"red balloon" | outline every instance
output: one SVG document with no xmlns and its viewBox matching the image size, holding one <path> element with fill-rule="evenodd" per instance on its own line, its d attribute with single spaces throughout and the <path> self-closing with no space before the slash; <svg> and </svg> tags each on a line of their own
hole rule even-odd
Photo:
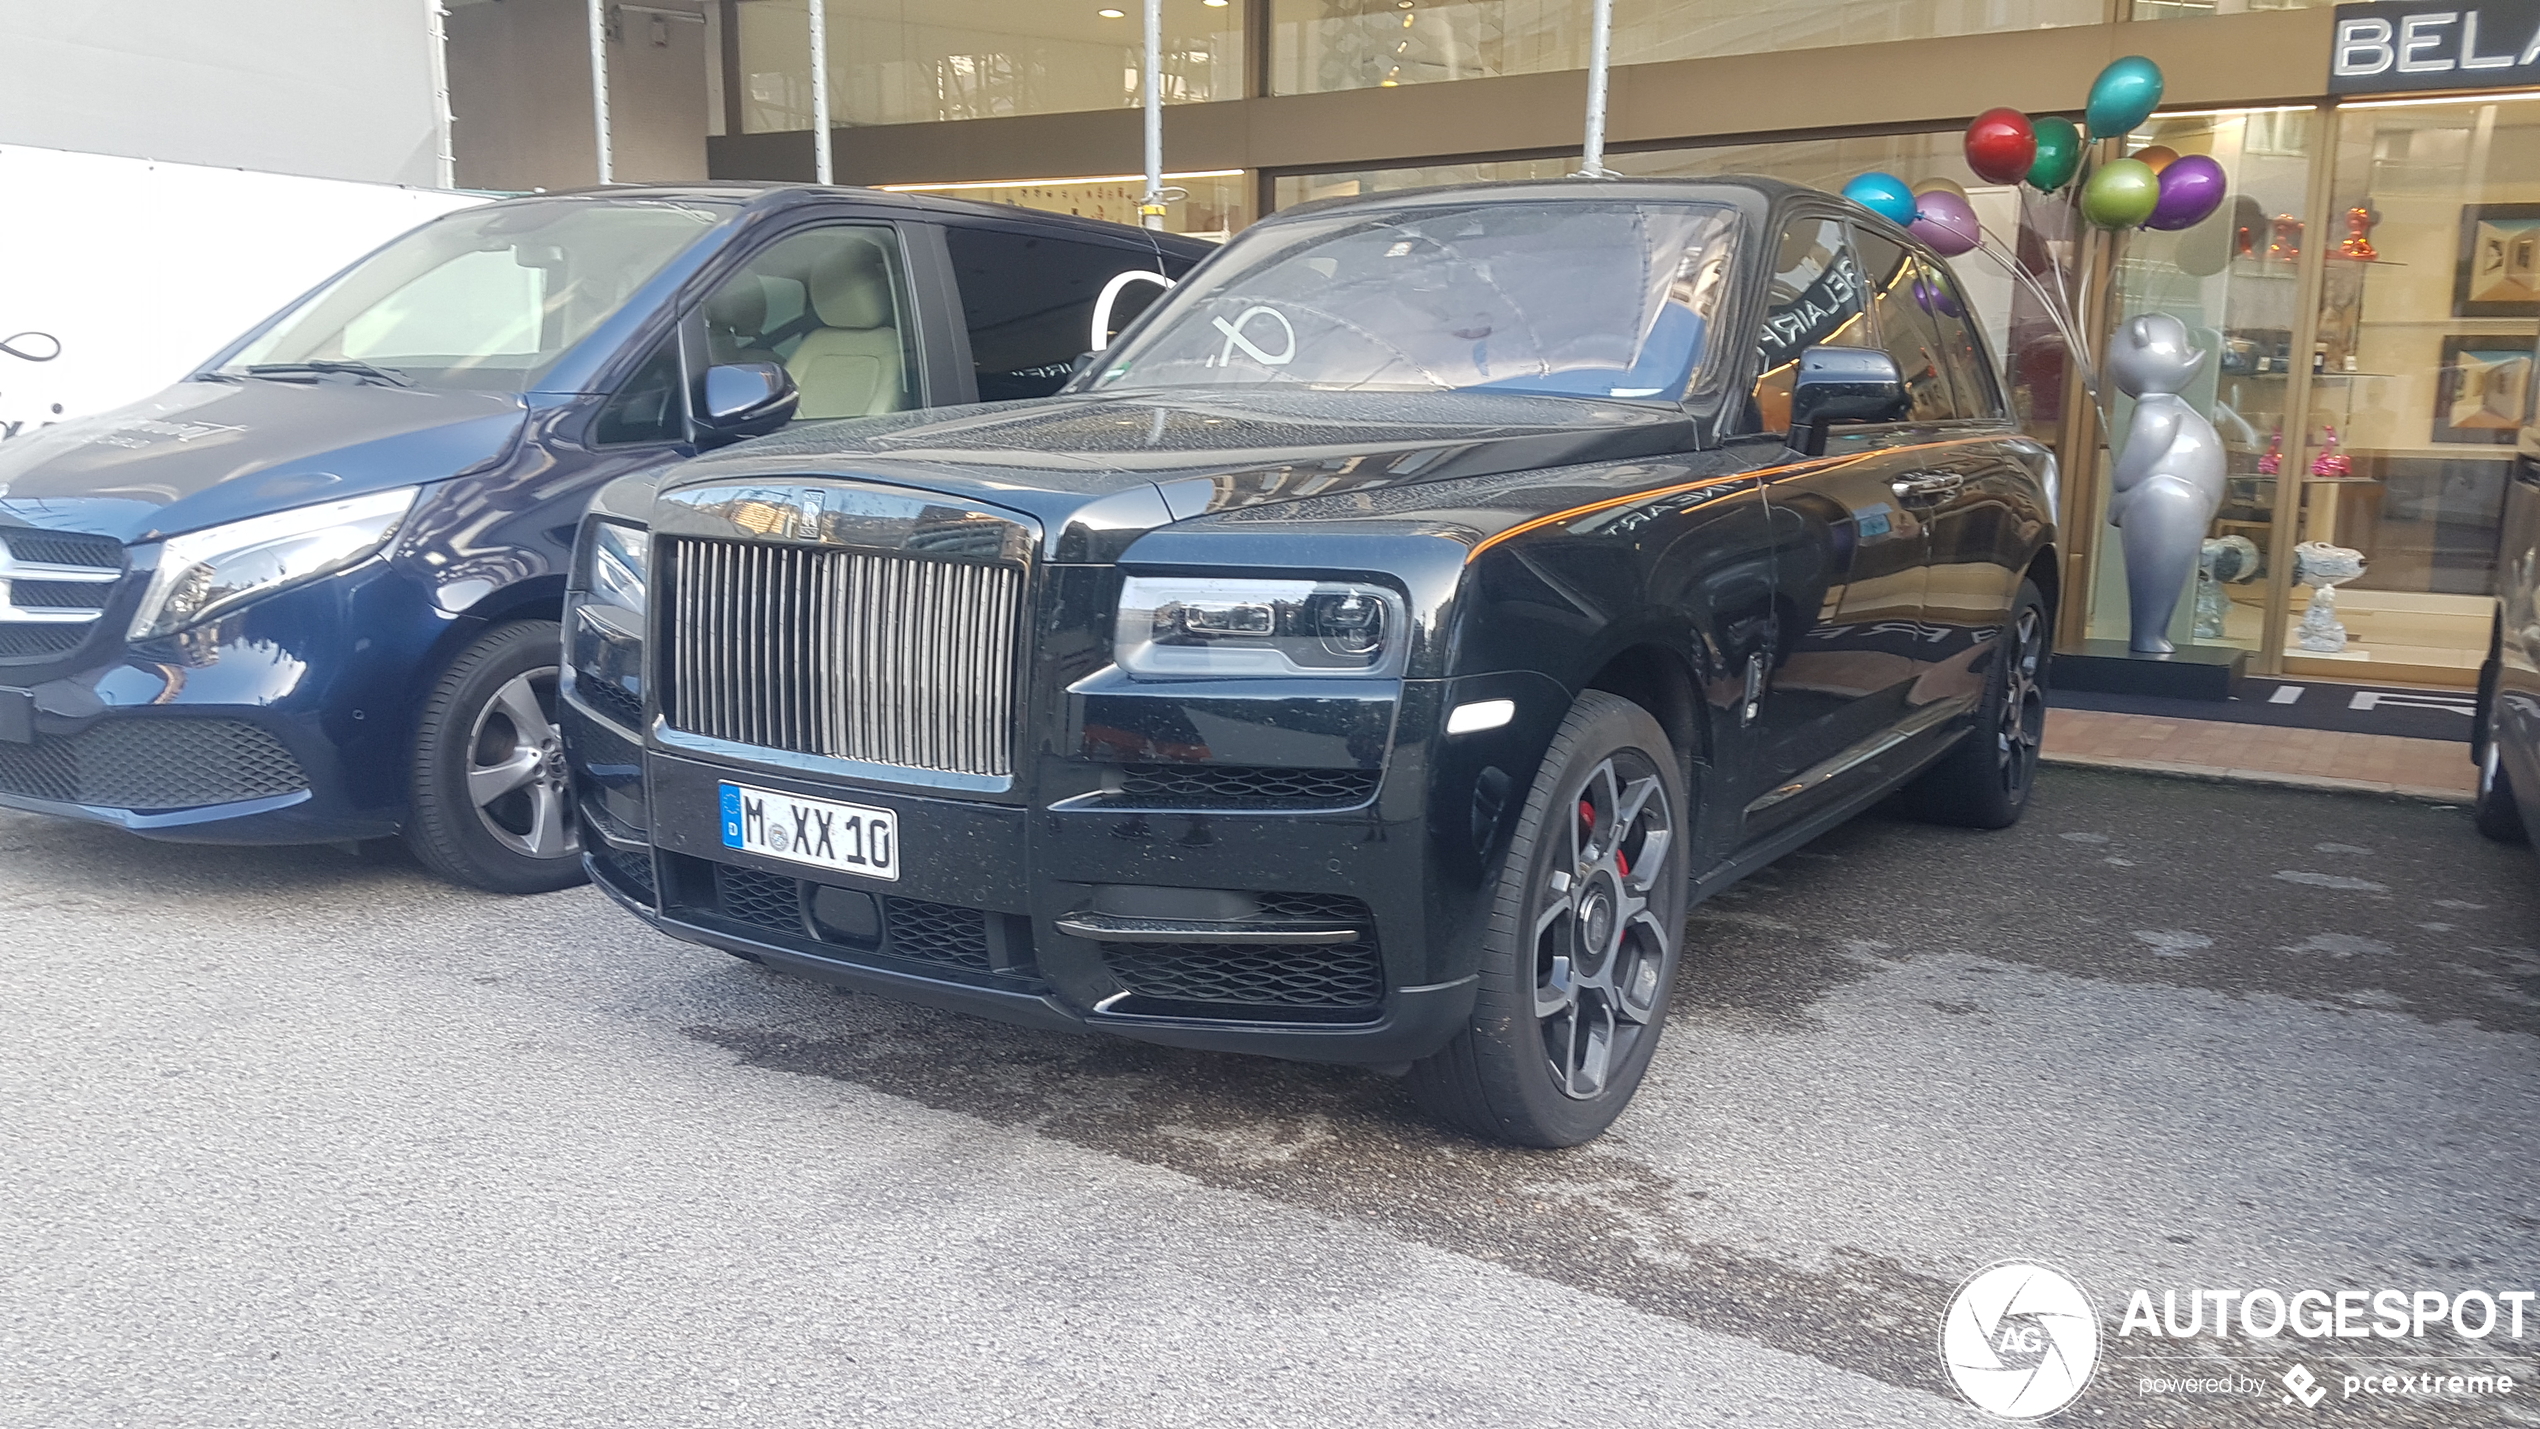
<svg viewBox="0 0 2540 1429">
<path fill-rule="evenodd" d="M 1980 176 L 1994 183 L 2016 183 L 2026 177 L 2035 159 L 2038 143 L 2033 126 L 2023 113 L 2005 106 L 1987 110 L 1974 119 L 1966 131 L 1964 149 L 1968 165 Z"/>
</svg>

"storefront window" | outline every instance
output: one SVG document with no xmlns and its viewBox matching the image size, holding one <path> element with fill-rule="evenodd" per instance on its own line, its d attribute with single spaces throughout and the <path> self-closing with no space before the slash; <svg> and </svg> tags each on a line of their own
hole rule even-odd
<svg viewBox="0 0 2540 1429">
<path fill-rule="evenodd" d="M 1135 225 L 1145 180 L 1141 176 L 1118 175 L 1102 177 L 968 183 L 887 185 L 888 191 L 929 193 Z M 1250 171 L 1225 170 L 1166 175 L 1166 231 L 1223 241 L 1250 221 Z"/>
<path fill-rule="evenodd" d="M 897 0 L 828 0 L 826 16 L 833 121 L 840 126 L 905 123 L 1130 107 L 1140 103 L 1142 34 L 1138 0 L 1061 5 L 1006 3 L 914 7 Z M 754 0 L 738 6 L 744 132 L 799 131 L 812 127 L 807 12 L 805 0 Z M 1164 7 L 1163 97 L 1167 104 L 1243 98 L 1241 6 L 1228 0 L 1168 0 Z"/>
<path fill-rule="evenodd" d="M 2155 119 L 2128 141 L 2130 153 L 2161 145 L 2179 155 L 2210 154 L 2230 174 L 2231 196 L 2211 218 L 2183 232 L 2131 231 L 2118 241 L 2111 323 L 2154 312 L 2177 317 L 2207 357 L 2193 385 L 2182 395 L 2212 422 L 2227 452 L 2225 497 L 2204 543 L 2200 574 L 2174 616 L 2168 635 L 2175 645 L 2212 644 L 2259 650 L 2264 646 L 2271 572 L 2281 558 L 2271 538 L 2280 481 L 2300 478 L 2303 459 L 2285 429 L 2294 387 L 2314 366 L 2309 353 L 2295 353 L 2310 157 L 2321 116 L 2317 110 L 2292 108 Z M 2096 536 L 2088 593 L 2088 637 L 2122 642 L 2130 638 L 2126 575 L 2119 531 L 2106 523 L 2105 446 L 2093 453 L 2103 479 L 2086 484 Z M 2119 445 L 2131 419 L 2132 403 L 2112 388 L 2106 394 Z"/>
<path fill-rule="evenodd" d="M 2540 101 L 2349 105 L 2341 111 L 2318 319 L 2299 523 L 2300 538 L 2361 553 L 2363 572 L 2335 587 L 2336 621 L 2347 629 L 2342 650 L 2323 621 L 2300 625 L 2309 588 L 2297 588 L 2288 620 L 2288 672 L 2466 683 L 2486 653 L 2501 512 L 2516 432 L 2531 409 L 2535 333 L 2540 331 Z"/>
<path fill-rule="evenodd" d="M 1589 43 L 1590 0 L 1258 0 L 1272 6 L 1273 93 L 1300 94 L 1585 68 Z M 1642 63 L 2009 30 L 2102 23 L 2109 15 L 2102 0 L 1894 0 L 1872 5 L 1853 0 L 1614 0 L 1612 46 L 1617 62 Z"/>
</svg>

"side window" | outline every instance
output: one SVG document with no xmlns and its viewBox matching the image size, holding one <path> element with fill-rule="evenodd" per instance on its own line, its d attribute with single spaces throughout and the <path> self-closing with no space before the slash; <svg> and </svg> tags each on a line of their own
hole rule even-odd
<svg viewBox="0 0 2540 1429">
<path fill-rule="evenodd" d="M 1962 415 L 1952 388 L 1952 376 L 1943 357 L 1943 338 L 1930 310 L 1937 305 L 1937 293 L 1924 281 L 1919 263 L 1907 249 L 1875 233 L 1854 232 L 1879 342 L 1897 364 L 1909 398 L 1908 420 L 1919 422 L 1944 421 Z"/>
<path fill-rule="evenodd" d="M 1791 220 L 1780 235 L 1766 314 L 1758 335 L 1759 375 L 1752 394 L 1750 417 L 1754 431 L 1784 431 L 1789 427 L 1791 390 L 1799 355 L 1809 347 L 1825 345 L 1870 346 L 1860 268 L 1847 240 L 1845 225 L 1831 219 L 1808 217 Z"/>
<path fill-rule="evenodd" d="M 1928 306 L 1941 338 L 1941 356 L 1951 375 L 1961 416 L 1999 419 L 2004 413 L 2003 401 L 1975 314 L 1966 301 L 1964 293 L 1945 266 L 1917 260 L 1930 301 Z"/>
<path fill-rule="evenodd" d="M 701 305 L 692 321 L 702 325 L 703 366 L 772 361 L 788 369 L 801 393 L 796 421 L 880 415 L 921 405 L 915 350 L 916 331 L 898 236 L 886 226 L 839 226 L 802 230 L 778 239 L 723 281 Z"/>
<path fill-rule="evenodd" d="M 1000 401 L 1049 395 L 1066 382 L 1075 358 L 1090 347 L 1092 317 L 1100 293 L 1114 276 L 1126 270 L 1159 271 L 1155 253 L 1021 231 L 952 225 L 945 232 L 959 284 L 981 401 Z M 1152 283 L 1130 283 L 1115 298 L 1107 327 L 1116 335 L 1164 291 Z"/>
<path fill-rule="evenodd" d="M 677 334 L 673 334 L 661 341 L 604 406 L 594 422 L 593 445 L 684 442 L 687 438 L 686 412 Z"/>
</svg>

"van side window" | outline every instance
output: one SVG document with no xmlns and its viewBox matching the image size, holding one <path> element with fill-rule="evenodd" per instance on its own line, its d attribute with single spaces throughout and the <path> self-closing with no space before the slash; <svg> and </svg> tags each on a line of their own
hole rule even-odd
<svg viewBox="0 0 2540 1429">
<path fill-rule="evenodd" d="M 1806 217 L 1790 220 L 1780 236 L 1765 318 L 1757 336 L 1759 376 L 1753 389 L 1749 415 L 1751 431 L 1785 431 L 1789 425 L 1791 391 L 1800 354 L 1813 345 L 1871 346 L 1872 339 L 1865 311 L 1863 278 L 1843 224 L 1830 218 Z"/>
<path fill-rule="evenodd" d="M 1053 394 L 1068 379 L 1074 359 L 1092 346 L 1091 324 L 1098 296 L 1114 276 L 1126 270 L 1160 271 L 1155 253 L 1018 230 L 948 225 L 944 231 L 958 280 L 981 401 L 1001 401 Z M 1163 293 L 1161 287 L 1137 281 L 1125 286 L 1115 299 L 1107 326 L 1114 336 Z"/>
<path fill-rule="evenodd" d="M 1879 342 L 1896 363 L 1909 399 L 1908 420 L 1918 422 L 1946 421 L 1963 415 L 1943 353 L 1942 334 L 1932 318 L 1940 296 L 1925 280 L 1917 259 L 1902 246 L 1874 232 L 1855 230 L 1855 243 L 1862 265 Z"/>
<path fill-rule="evenodd" d="M 1945 266 L 1918 259 L 1925 285 L 1933 297 L 1930 309 L 1942 340 L 1941 355 L 1950 373 L 1962 417 L 1997 419 L 2004 415 L 2003 400 L 1974 310 L 1968 305 L 1963 290 Z"/>
<path fill-rule="evenodd" d="M 707 366 L 757 362 L 779 363 L 790 372 L 801 394 L 795 420 L 881 415 L 922 405 L 915 356 L 916 331 L 898 235 L 886 226 L 842 225 L 792 232 L 752 257 L 699 305 Z"/>
<path fill-rule="evenodd" d="M 677 333 L 659 343 L 601 409 L 594 423 L 592 445 L 615 445 L 683 442 L 689 439 Z"/>
</svg>

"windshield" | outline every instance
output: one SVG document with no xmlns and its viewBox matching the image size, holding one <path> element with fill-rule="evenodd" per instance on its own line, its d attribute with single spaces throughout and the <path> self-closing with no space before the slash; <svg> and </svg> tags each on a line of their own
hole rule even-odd
<svg viewBox="0 0 2540 1429">
<path fill-rule="evenodd" d="M 440 217 L 395 241 L 316 294 L 219 369 L 225 373 L 303 379 L 331 371 L 419 385 L 521 391 L 685 248 L 734 211 L 731 206 L 684 200 L 557 200 L 496 203 Z"/>
<path fill-rule="evenodd" d="M 1499 202 L 1330 215 L 1261 229 L 1169 295 L 1152 322 L 1103 367 L 1094 390 L 1272 385 L 1383 391 L 1481 390 L 1671 401 L 1683 396 L 1700 368 L 1735 226 L 1731 210 L 1714 205 L 1569 200 L 1543 203 Z"/>
</svg>

